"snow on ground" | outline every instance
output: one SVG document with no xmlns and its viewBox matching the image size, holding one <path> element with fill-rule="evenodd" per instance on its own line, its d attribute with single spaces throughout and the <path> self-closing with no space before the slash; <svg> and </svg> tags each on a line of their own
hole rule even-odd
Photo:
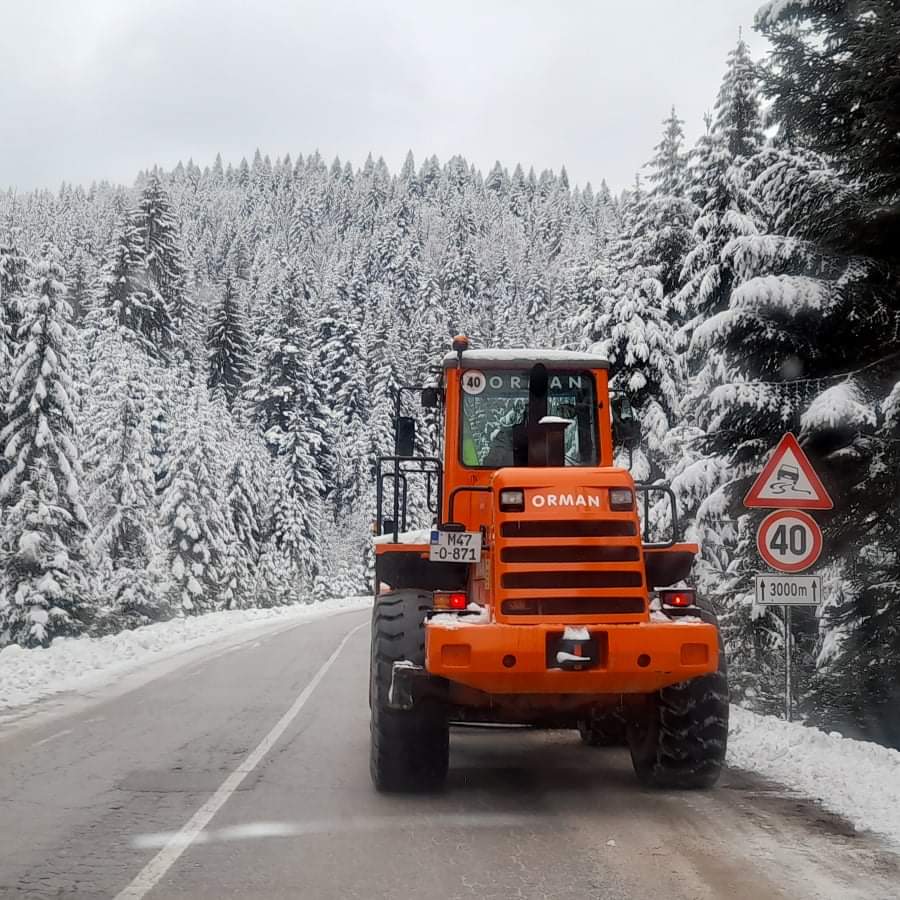
<svg viewBox="0 0 900 900">
<path fill-rule="evenodd" d="M 420 529 L 411 531 L 399 532 L 397 543 L 404 544 L 429 544 L 431 537 L 431 529 Z M 392 543 L 394 540 L 393 532 L 390 532 L 374 538 L 373 543 L 380 544 Z"/>
<path fill-rule="evenodd" d="M 25 649 L 12 645 L 0 650 L 0 711 L 24 705 L 61 692 L 86 692 L 105 685 L 134 670 L 186 651 L 271 625 L 273 630 L 355 609 L 363 609 L 371 605 L 372 597 L 349 597 L 268 609 L 251 609 L 214 612 L 200 616 L 175 619 L 100 638 L 61 638 L 54 640 L 48 649 Z"/>
<path fill-rule="evenodd" d="M 730 766 L 755 772 L 820 802 L 829 810 L 844 817 L 859 830 L 871 830 L 900 844 L 900 752 L 873 743 L 846 738 L 808 726 L 754 713 L 733 705 L 730 712 L 731 724 L 727 762 Z"/>
</svg>

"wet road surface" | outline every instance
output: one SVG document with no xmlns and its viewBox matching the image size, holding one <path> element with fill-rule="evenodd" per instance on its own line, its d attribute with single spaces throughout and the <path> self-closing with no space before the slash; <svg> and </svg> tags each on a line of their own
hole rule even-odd
<svg viewBox="0 0 900 900">
<path fill-rule="evenodd" d="M 727 772 L 717 789 L 704 793 L 652 792 L 636 785 L 626 751 L 584 748 L 575 733 L 458 727 L 451 737 L 451 773 L 445 793 L 429 797 L 382 796 L 373 791 L 368 774 L 368 612 L 352 612 L 255 637 L 229 649 L 204 655 L 124 692 L 58 700 L 50 714 L 29 716 L 0 727 L 0 898 L 340 898 L 548 898 L 552 900 L 607 898 L 891 898 L 900 896 L 900 861 L 893 851 L 801 798 L 742 772 Z"/>
</svg>

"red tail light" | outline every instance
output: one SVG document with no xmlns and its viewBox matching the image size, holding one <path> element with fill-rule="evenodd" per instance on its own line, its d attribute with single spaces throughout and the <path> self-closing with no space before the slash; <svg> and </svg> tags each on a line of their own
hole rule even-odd
<svg viewBox="0 0 900 900">
<path fill-rule="evenodd" d="M 439 591 L 434 593 L 433 598 L 433 605 L 436 610 L 442 610 L 465 611 L 468 605 L 468 598 L 466 592 L 449 592 Z"/>
<path fill-rule="evenodd" d="M 679 589 L 675 590 L 660 590 L 658 593 L 661 604 L 665 607 L 684 608 L 691 607 L 696 605 L 696 591 L 693 589 Z"/>
</svg>

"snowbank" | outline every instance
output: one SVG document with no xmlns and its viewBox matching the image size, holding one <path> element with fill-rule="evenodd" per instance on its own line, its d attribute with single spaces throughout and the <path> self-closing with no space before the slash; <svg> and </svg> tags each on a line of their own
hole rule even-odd
<svg viewBox="0 0 900 900">
<path fill-rule="evenodd" d="M 775 717 L 759 715 L 732 705 L 727 763 L 731 766 L 751 771 L 778 782 L 822 803 L 827 809 L 844 817 L 859 830 L 871 830 L 900 844 L 900 752 L 873 743 L 845 738 L 797 723 L 788 723 Z"/>
<path fill-rule="evenodd" d="M 224 611 L 158 623 L 100 638 L 61 638 L 54 640 L 48 648 L 25 650 L 13 644 L 0 651 L 0 711 L 19 706 L 62 692 L 84 692 L 98 688 L 133 670 L 191 649 L 270 624 L 273 628 L 321 618 L 343 611 L 366 608 L 372 604 L 372 597 L 348 597 L 316 603 L 273 608 Z"/>
</svg>

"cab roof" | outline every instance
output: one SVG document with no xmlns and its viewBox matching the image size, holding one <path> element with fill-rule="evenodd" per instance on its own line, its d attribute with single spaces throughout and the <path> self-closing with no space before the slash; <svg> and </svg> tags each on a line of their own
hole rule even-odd
<svg viewBox="0 0 900 900">
<path fill-rule="evenodd" d="M 590 369 L 609 369 L 609 362 L 605 358 L 596 354 L 564 350 L 531 348 L 518 348 L 516 349 L 487 349 L 467 350 L 462 353 L 463 368 L 529 368 L 537 363 L 542 363 L 549 369 L 585 368 Z M 458 356 L 454 351 L 445 355 L 442 366 L 446 369 L 456 368 Z"/>
</svg>

